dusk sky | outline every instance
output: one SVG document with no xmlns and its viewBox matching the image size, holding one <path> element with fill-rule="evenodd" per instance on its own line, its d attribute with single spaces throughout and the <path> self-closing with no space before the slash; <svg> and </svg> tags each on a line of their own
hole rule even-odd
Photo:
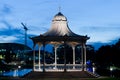
<svg viewBox="0 0 120 80">
<path fill-rule="evenodd" d="M 21 26 L 21 22 L 25 23 L 29 30 L 28 31 L 28 36 L 37 36 L 45 32 L 51 27 L 51 23 L 53 18 L 59 11 L 59 7 L 61 7 L 61 9 L 60 11 L 67 17 L 69 28 L 75 33 L 81 35 L 86 35 L 91 38 L 88 41 L 88 43 L 97 43 L 95 42 L 107 43 L 111 42 L 111 41 L 116 39 L 116 40 L 120 38 L 120 0 L 0 0 L 0 43 L 13 42 L 20 43 L 24 43 L 24 30 L 22 24 Z M 32 40 L 28 39 L 28 42 Z"/>
</svg>

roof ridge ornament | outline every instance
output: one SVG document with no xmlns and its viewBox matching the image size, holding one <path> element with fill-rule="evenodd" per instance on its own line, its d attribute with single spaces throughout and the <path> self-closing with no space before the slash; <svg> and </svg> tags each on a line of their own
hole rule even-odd
<svg viewBox="0 0 120 80">
<path fill-rule="evenodd" d="M 61 12 L 61 2 L 62 4 L 61 0 L 58 0 L 58 11 Z"/>
<path fill-rule="evenodd" d="M 60 5 L 58 9 L 59 11 L 60 13 L 61 11 L 61 7 Z"/>
</svg>

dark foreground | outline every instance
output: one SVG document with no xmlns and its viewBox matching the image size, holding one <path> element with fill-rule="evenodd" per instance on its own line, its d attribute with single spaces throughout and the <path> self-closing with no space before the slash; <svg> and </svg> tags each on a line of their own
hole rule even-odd
<svg viewBox="0 0 120 80">
<path fill-rule="evenodd" d="M 82 71 L 78 72 L 44 72 L 46 73 L 40 72 L 32 72 L 28 74 L 23 77 L 15 77 L 17 78 L 13 77 L 1 77 L 0 80 L 120 80 L 120 79 L 116 78 L 111 78 L 103 77 L 105 78 L 96 75 L 94 74 L 89 73 L 85 71 Z"/>
<path fill-rule="evenodd" d="M 36 78 L 36 79 L 43 78 L 97 78 L 97 75 L 92 74 L 86 71 L 72 72 L 33 72 L 32 70 L 32 72 L 25 76 L 23 77 L 26 78 L 31 78 L 29 79 Z"/>
<path fill-rule="evenodd" d="M 34 78 L 34 79 L 20 78 L 11 78 L 5 77 L 1 77 L 0 80 L 120 80 L 120 78 L 111 78 L 107 77 L 101 78 L 42 78 L 38 79 Z"/>
</svg>

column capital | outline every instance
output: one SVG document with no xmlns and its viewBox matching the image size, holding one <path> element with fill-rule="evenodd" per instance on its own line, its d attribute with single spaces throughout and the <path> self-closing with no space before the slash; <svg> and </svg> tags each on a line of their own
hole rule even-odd
<svg viewBox="0 0 120 80">
<path fill-rule="evenodd" d="M 72 49 L 75 49 L 75 46 L 72 45 Z"/>
</svg>

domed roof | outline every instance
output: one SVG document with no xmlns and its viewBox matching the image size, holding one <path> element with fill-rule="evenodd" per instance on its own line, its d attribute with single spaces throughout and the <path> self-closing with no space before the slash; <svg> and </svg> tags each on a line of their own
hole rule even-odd
<svg viewBox="0 0 120 80">
<path fill-rule="evenodd" d="M 54 43 L 55 40 L 55 44 L 57 40 L 59 42 L 67 40 L 72 42 L 72 44 L 76 44 L 76 42 L 82 42 L 82 44 L 84 40 L 85 42 L 88 38 L 89 40 L 89 37 L 76 34 L 73 32 L 71 30 L 68 25 L 67 18 L 60 12 L 59 12 L 53 17 L 52 21 L 51 28 L 46 32 L 42 34 L 41 34 L 38 36 L 31 38 L 33 41 L 35 45 L 37 42 L 41 42 L 48 41 L 49 43 L 49 41 Z"/>
<path fill-rule="evenodd" d="M 64 35 L 71 36 L 78 36 L 78 35 L 72 32 L 68 26 L 67 18 L 60 12 L 59 13 L 55 15 L 52 21 L 52 23 L 51 27 L 47 32 L 42 35 L 45 36 L 66 36 Z"/>
<path fill-rule="evenodd" d="M 67 18 L 60 12 L 54 16 L 53 21 L 63 21 L 61 20 L 66 21 L 67 21 Z"/>
</svg>

